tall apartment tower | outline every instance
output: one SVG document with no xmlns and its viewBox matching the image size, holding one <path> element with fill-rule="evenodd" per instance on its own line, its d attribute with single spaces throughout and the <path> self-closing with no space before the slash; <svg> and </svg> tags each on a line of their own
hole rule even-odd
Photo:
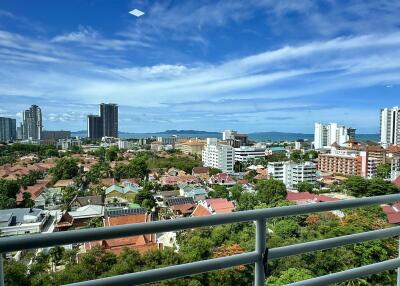
<svg viewBox="0 0 400 286">
<path fill-rule="evenodd" d="M 319 123 L 315 123 L 314 142 L 314 148 L 317 149 L 329 148 L 333 143 L 338 143 L 336 144 L 342 145 L 346 142 L 350 140 L 355 140 L 355 130 L 356 129 L 336 124 L 338 123 L 323 124 Z"/>
<path fill-rule="evenodd" d="M 118 136 L 118 105 L 116 104 L 107 104 L 104 103 L 100 104 L 100 116 L 102 119 L 103 136 L 109 137 L 113 137 L 117 138 Z"/>
<path fill-rule="evenodd" d="M 87 137 L 91 139 L 98 139 L 102 138 L 103 134 L 103 123 L 102 118 L 98 115 L 88 115 L 87 120 Z"/>
<path fill-rule="evenodd" d="M 111 137 L 118 138 L 118 104 L 107 104 L 103 103 L 99 106 L 100 115 L 88 115 L 87 122 L 87 134 L 88 138 L 94 139 L 98 139 L 104 137 Z"/>
<path fill-rule="evenodd" d="M 387 108 L 381 109 L 380 116 L 380 143 L 385 147 L 392 145 L 400 145 L 400 124 L 399 126 L 400 118 L 400 107 L 394 107 L 392 108 Z"/>
<path fill-rule="evenodd" d="M 22 139 L 27 140 L 40 140 L 41 138 L 41 134 L 43 126 L 42 125 L 42 113 L 40 107 L 36 105 L 32 105 L 29 109 L 25 110 L 22 115 Z"/>
<path fill-rule="evenodd" d="M 0 142 L 3 142 L 12 141 L 16 139 L 16 120 L 11 118 L 0 117 Z"/>
</svg>

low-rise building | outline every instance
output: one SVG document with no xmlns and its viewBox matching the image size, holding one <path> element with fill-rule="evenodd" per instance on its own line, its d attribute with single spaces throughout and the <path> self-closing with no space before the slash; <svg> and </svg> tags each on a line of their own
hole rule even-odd
<svg viewBox="0 0 400 286">
<path fill-rule="evenodd" d="M 235 207 L 233 203 L 224 198 L 216 198 L 212 199 L 207 199 L 199 203 L 204 207 L 212 214 L 230 213 L 234 211 Z"/>
<path fill-rule="evenodd" d="M 235 161 L 243 162 L 246 161 L 252 160 L 265 158 L 265 148 L 258 148 L 250 146 L 242 146 L 238 148 L 235 148 Z"/>
<path fill-rule="evenodd" d="M 287 153 L 287 151 L 285 147 L 277 146 L 273 146 L 275 147 L 268 147 L 265 151 L 265 156 L 277 155 L 278 154 L 286 155 Z"/>
<path fill-rule="evenodd" d="M 175 149 L 182 151 L 184 154 L 197 155 L 202 155 L 202 150 L 206 143 L 207 142 L 203 140 L 192 139 L 185 141 L 181 142 L 177 142 L 175 145 Z"/>
<path fill-rule="evenodd" d="M 218 173 L 218 174 L 211 176 L 208 182 L 210 184 L 215 184 L 228 186 L 232 186 L 236 184 L 236 183 L 230 175 L 225 173 Z"/>
<path fill-rule="evenodd" d="M 8 236 L 28 234 L 41 233 L 49 217 L 49 212 L 40 209 L 30 208 L 15 208 L 13 209 L 4 209 L 0 210 L 0 236 Z"/>
<path fill-rule="evenodd" d="M 298 183 L 307 181 L 305 182 L 316 183 L 316 166 L 311 162 L 298 163 L 288 162 L 270 162 L 267 166 L 268 176 L 271 178 L 282 181 L 288 188 L 294 188 Z"/>
</svg>

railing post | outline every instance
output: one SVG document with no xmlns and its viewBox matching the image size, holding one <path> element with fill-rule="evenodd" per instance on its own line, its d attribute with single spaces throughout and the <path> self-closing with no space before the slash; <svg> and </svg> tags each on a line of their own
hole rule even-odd
<svg viewBox="0 0 400 286">
<path fill-rule="evenodd" d="M 266 247 L 266 220 L 265 218 L 261 218 L 256 221 L 256 243 L 255 250 L 259 255 L 258 261 L 255 264 L 255 281 L 254 285 L 257 286 L 264 286 L 265 282 L 265 275 L 264 262 L 263 260 Z"/>
<path fill-rule="evenodd" d="M 3 253 L 0 253 L 0 286 L 4 286 L 4 262 Z"/>
<path fill-rule="evenodd" d="M 398 268 L 397 269 L 397 286 L 400 286 L 400 267 Z M 400 259 L 400 235 L 398 238 L 398 256 Z"/>
</svg>

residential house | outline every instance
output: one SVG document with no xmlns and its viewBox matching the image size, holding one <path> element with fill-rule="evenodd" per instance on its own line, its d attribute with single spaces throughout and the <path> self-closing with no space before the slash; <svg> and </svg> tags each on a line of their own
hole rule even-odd
<svg viewBox="0 0 400 286">
<path fill-rule="evenodd" d="M 192 175 L 197 177 L 201 179 L 202 180 L 207 181 L 209 178 L 209 168 L 207 167 L 194 167 L 192 170 Z"/>
<path fill-rule="evenodd" d="M 71 210 L 75 210 L 82 207 L 89 205 L 103 205 L 103 200 L 102 196 L 86 196 L 84 197 L 76 197 L 72 200 L 71 205 Z"/>
<path fill-rule="evenodd" d="M 118 185 L 113 185 L 109 187 L 105 190 L 106 199 L 106 203 L 112 202 L 115 199 L 122 202 L 127 202 L 132 201 L 140 189 L 138 185 L 131 183 L 124 183 L 126 184 L 122 184 L 122 186 Z"/>
<path fill-rule="evenodd" d="M 198 217 L 207 216 L 211 215 L 211 213 L 207 208 L 200 204 L 198 204 L 195 209 L 191 215 L 193 217 Z"/>
<path fill-rule="evenodd" d="M 387 221 L 391 224 L 399 224 L 400 222 L 400 203 L 396 203 L 392 205 L 386 205 L 382 206 L 382 208 L 387 217 Z"/>
<path fill-rule="evenodd" d="M 186 197 L 191 197 L 196 202 L 203 200 L 204 200 L 208 197 L 208 193 L 207 192 L 204 188 L 200 187 L 190 186 L 192 185 L 186 185 L 180 189 L 180 195 Z"/>
<path fill-rule="evenodd" d="M 81 207 L 76 209 L 76 210 L 68 212 L 70 216 L 74 219 L 73 226 L 73 227 L 78 228 L 85 226 L 87 222 L 91 219 L 96 218 L 102 218 L 104 215 L 104 206 L 98 205 L 88 205 Z"/>
<path fill-rule="evenodd" d="M 211 176 L 208 182 L 210 183 L 208 184 L 215 184 L 228 186 L 232 186 L 236 184 L 236 183 L 232 178 L 231 176 L 225 173 L 218 173 L 218 174 Z"/>
<path fill-rule="evenodd" d="M 45 188 L 43 192 L 41 192 L 35 199 L 31 198 L 35 201 L 35 206 L 36 208 L 45 209 L 51 210 L 58 209 L 61 204 L 62 194 L 62 189 L 60 188 Z"/>
<path fill-rule="evenodd" d="M 265 150 L 265 155 L 268 156 L 280 154 L 286 155 L 287 153 L 287 151 L 285 147 L 282 147 L 278 146 L 276 147 L 270 147 Z"/>
<path fill-rule="evenodd" d="M 171 176 L 167 175 L 168 176 L 162 176 L 160 179 L 160 183 L 163 185 L 169 185 L 188 184 L 193 184 L 198 182 L 198 178 L 196 176 L 188 175 L 184 175 L 180 174 L 182 175 Z"/>
<path fill-rule="evenodd" d="M 224 198 L 216 198 L 212 199 L 207 199 L 199 203 L 204 207 L 212 214 L 229 213 L 234 211 L 235 207 L 233 203 Z"/>
<path fill-rule="evenodd" d="M 128 248 L 136 250 L 140 252 L 140 253 L 144 253 L 150 250 L 159 248 L 156 239 L 156 234 L 146 234 L 144 235 L 130 236 L 128 237 L 96 241 L 85 243 L 85 248 L 88 250 L 97 245 L 101 245 L 106 249 L 118 255 L 124 248 Z M 104 222 L 104 226 L 107 227 L 129 224 L 142 223 L 151 222 L 151 214 L 147 214 L 146 209 L 142 208 L 137 208 L 135 209 L 130 209 L 114 211 L 107 211 L 105 217 Z"/>
<path fill-rule="evenodd" d="M 166 206 L 171 210 L 175 217 L 176 216 L 188 216 L 194 211 L 195 207 L 195 203 L 192 197 L 169 197 L 171 198 L 166 198 L 164 201 Z"/>
<path fill-rule="evenodd" d="M 72 186 L 74 185 L 74 181 L 72 179 L 68 179 L 66 180 L 58 180 L 54 185 L 55 188 L 63 188 L 63 189 L 67 187 Z"/>
</svg>

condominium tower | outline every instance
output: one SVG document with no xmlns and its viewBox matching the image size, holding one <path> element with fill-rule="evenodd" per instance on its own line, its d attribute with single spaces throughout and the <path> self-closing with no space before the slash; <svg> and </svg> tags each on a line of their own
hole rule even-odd
<svg viewBox="0 0 400 286">
<path fill-rule="evenodd" d="M 16 120 L 11 118 L 0 117 L 0 142 L 2 142 L 11 141 L 16 139 Z"/>
<path fill-rule="evenodd" d="M 42 125 L 42 113 L 40 107 L 36 105 L 33 105 L 28 109 L 22 112 L 22 139 L 27 140 L 39 140 L 41 139 Z"/>
<path fill-rule="evenodd" d="M 399 126 L 400 116 L 399 107 L 395 107 L 391 108 L 387 108 L 381 109 L 380 116 L 380 143 L 385 147 L 392 145 L 400 145 L 400 124 Z"/>
<path fill-rule="evenodd" d="M 317 149 L 329 148 L 333 143 L 337 143 L 338 145 L 342 145 L 346 142 L 350 140 L 355 140 L 355 129 L 333 123 L 327 124 L 315 123 L 314 142 L 314 148 Z"/>
<path fill-rule="evenodd" d="M 101 103 L 100 106 L 100 115 L 88 115 L 87 122 L 87 134 L 88 138 L 94 139 L 98 139 L 104 137 L 111 137 L 118 138 L 118 105 L 114 104 L 109 104 Z"/>
</svg>

